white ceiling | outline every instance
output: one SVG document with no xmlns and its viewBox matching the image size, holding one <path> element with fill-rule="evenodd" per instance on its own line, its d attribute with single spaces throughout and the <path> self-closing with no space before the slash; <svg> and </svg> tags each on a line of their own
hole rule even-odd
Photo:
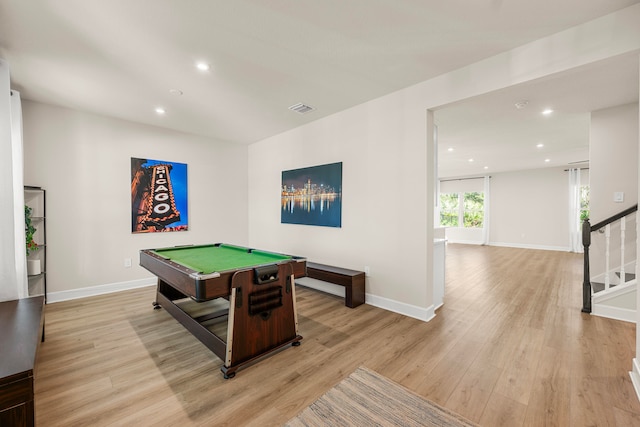
<svg viewBox="0 0 640 427">
<path fill-rule="evenodd" d="M 13 88 L 19 90 L 24 98 L 242 144 L 249 144 L 419 82 L 636 3 L 640 0 L 550 0 L 524 1 L 502 0 L 269 0 L 115 0 L 105 1 L 69 0 L 0 0 L 0 56 L 10 63 Z M 551 137 L 564 134 L 569 146 L 565 157 L 548 155 L 554 159 L 583 160 L 584 119 L 584 94 L 596 88 L 595 100 L 609 94 L 605 87 L 632 76 L 633 61 L 621 59 L 621 63 L 596 70 L 594 78 L 589 69 L 565 79 L 548 79 L 444 108 L 436 113 L 441 142 L 455 146 L 457 155 L 476 157 L 475 165 L 487 165 L 493 149 L 503 152 L 517 140 L 529 144 L 544 138 L 550 151 L 559 142 Z M 550 119 L 539 134 L 524 128 L 527 121 L 522 115 L 535 112 L 543 104 L 553 105 L 558 111 L 552 128 Z M 451 174 L 473 173 L 452 163 L 449 167 L 441 151 L 441 171 Z M 635 59 L 635 98 L 629 96 L 630 88 L 621 89 L 625 95 L 608 103 L 637 101 L 637 63 Z M 317 109 L 304 115 L 289 111 L 288 107 L 301 101 Z M 515 117 L 512 103 L 527 98 L 530 106 Z M 204 73 L 194 69 L 195 61 L 208 61 L 213 69 Z M 162 117 L 153 112 L 158 105 L 168 112 Z M 182 90 L 183 96 L 171 95 L 170 89 Z M 582 129 L 575 135 L 565 128 L 574 127 Z M 488 130 L 500 128 L 500 133 L 491 135 Z M 615 74 L 622 65 L 621 78 Z M 588 86 L 577 85 L 581 78 Z M 587 104 L 600 108 L 602 103 Z"/>
<path fill-rule="evenodd" d="M 456 177 L 509 171 L 573 165 L 580 167 L 588 166 L 589 152 L 589 136 L 590 112 L 606 108 L 638 102 L 639 86 L 639 58 L 637 53 L 618 57 L 612 59 L 470 99 L 436 110 L 434 119 L 438 127 L 439 177 Z M 514 104 L 528 100 L 527 106 L 519 110 Z M 545 116 L 540 113 L 548 107 L 554 110 L 551 115 Z M 541 149 L 537 144 L 545 144 Z"/>
</svg>

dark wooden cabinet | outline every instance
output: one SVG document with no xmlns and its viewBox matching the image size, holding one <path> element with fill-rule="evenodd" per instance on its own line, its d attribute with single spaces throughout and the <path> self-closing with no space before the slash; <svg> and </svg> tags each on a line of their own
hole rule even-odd
<svg viewBox="0 0 640 427">
<path fill-rule="evenodd" d="M 39 344 L 44 339 L 44 296 L 38 296 L 17 300 L 0 302 L 0 358 L 0 426 L 18 427 L 35 425 L 34 397 L 34 379 L 36 355 Z"/>
</svg>

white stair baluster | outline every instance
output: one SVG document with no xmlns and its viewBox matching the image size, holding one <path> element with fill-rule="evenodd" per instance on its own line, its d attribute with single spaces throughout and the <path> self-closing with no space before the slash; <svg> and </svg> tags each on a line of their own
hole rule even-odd
<svg viewBox="0 0 640 427">
<path fill-rule="evenodd" d="M 608 290 L 610 286 L 610 271 L 609 273 L 610 265 L 610 224 L 605 225 L 605 286 L 604 290 Z"/>
<path fill-rule="evenodd" d="M 626 283 L 625 264 L 625 239 L 626 221 L 626 217 L 622 217 L 620 226 L 621 228 L 620 235 L 621 233 L 621 248 L 620 250 L 621 254 L 621 258 L 620 277 L 619 284 L 623 284 Z"/>
</svg>

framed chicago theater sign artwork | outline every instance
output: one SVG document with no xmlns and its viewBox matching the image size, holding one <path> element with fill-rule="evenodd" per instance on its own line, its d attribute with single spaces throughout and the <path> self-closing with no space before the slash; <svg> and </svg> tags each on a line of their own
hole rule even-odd
<svg viewBox="0 0 640 427">
<path fill-rule="evenodd" d="M 184 231 L 188 229 L 187 164 L 165 161 L 136 158 L 131 158 L 131 226 L 132 233 L 139 233 Z"/>
</svg>

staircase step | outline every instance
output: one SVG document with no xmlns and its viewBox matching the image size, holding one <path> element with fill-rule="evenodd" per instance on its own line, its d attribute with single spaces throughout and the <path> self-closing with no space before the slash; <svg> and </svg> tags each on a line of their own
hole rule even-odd
<svg viewBox="0 0 640 427">
<path fill-rule="evenodd" d="M 633 273 L 626 273 L 625 271 L 625 279 L 624 281 L 625 283 L 634 279 L 635 279 L 636 275 Z M 620 272 L 616 272 L 616 274 L 618 277 L 622 277 L 621 276 Z"/>
<path fill-rule="evenodd" d="M 593 293 L 597 293 L 602 291 L 605 290 L 605 285 L 604 283 L 592 282 L 591 284 Z M 616 284 L 611 284 L 610 283 L 609 288 L 612 288 L 616 286 Z"/>
</svg>

